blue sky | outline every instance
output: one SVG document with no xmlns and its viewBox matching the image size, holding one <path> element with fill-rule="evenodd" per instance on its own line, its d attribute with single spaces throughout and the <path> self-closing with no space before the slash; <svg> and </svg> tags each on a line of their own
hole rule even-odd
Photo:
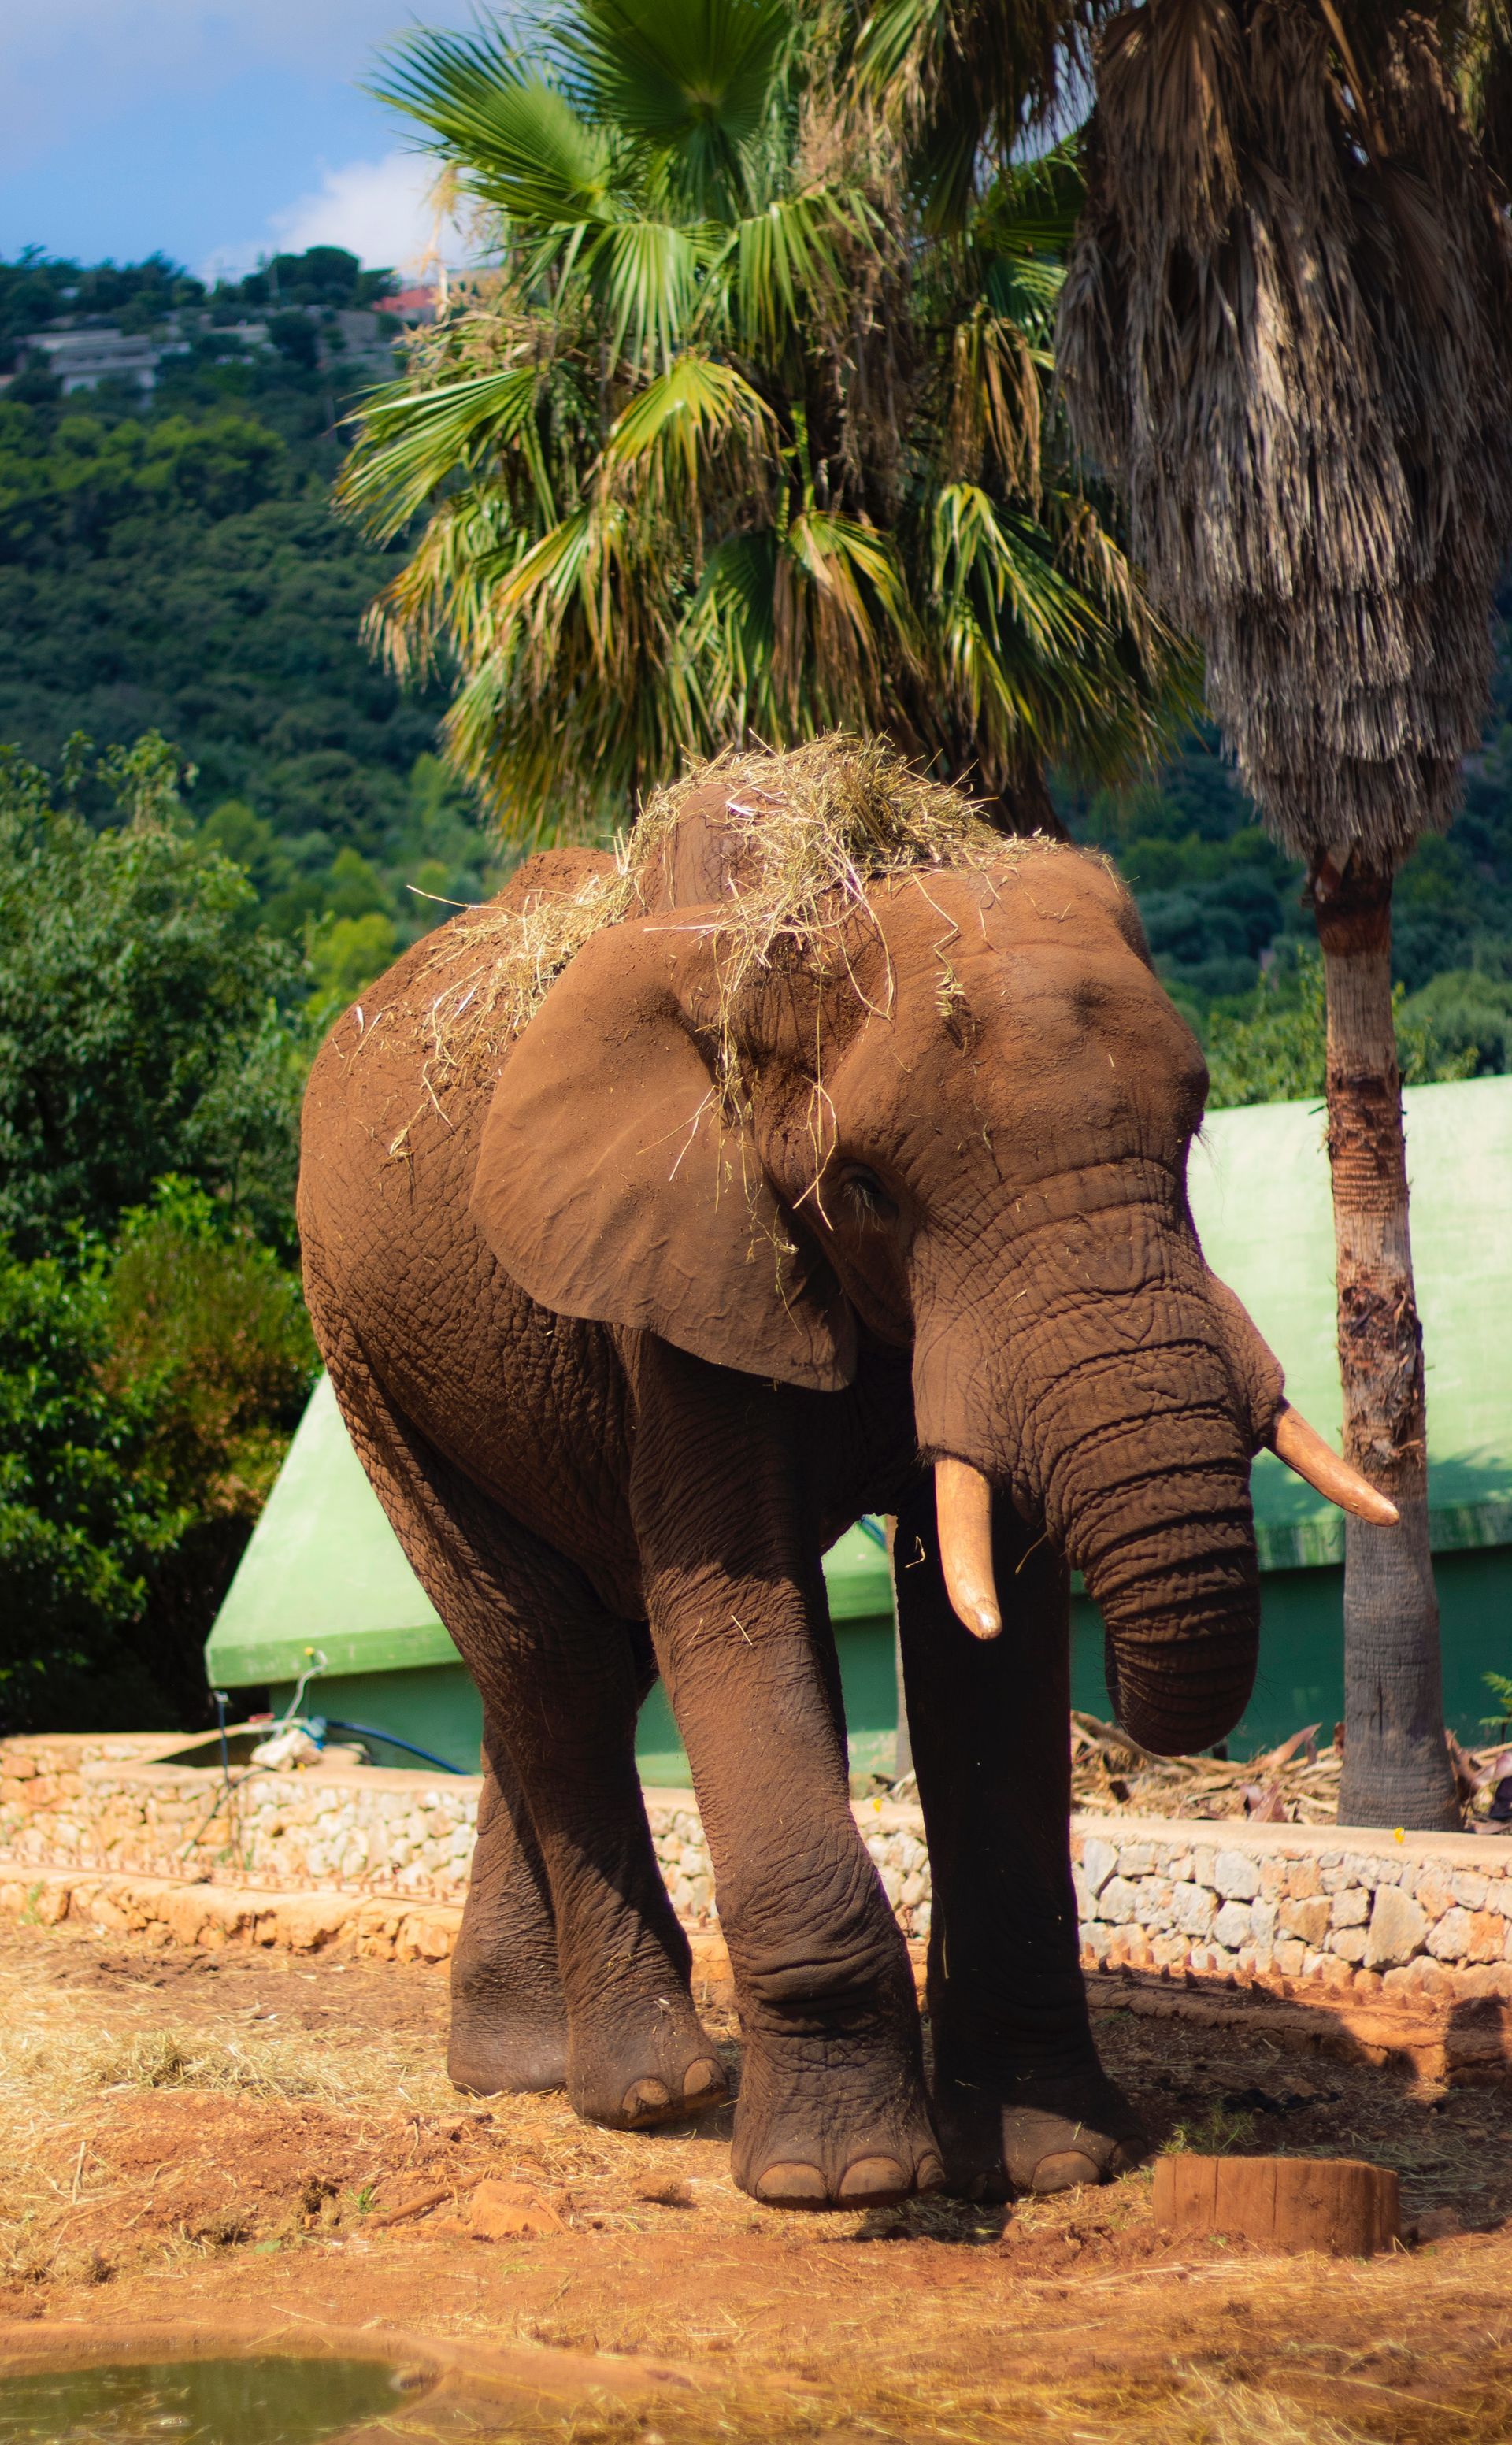
<svg viewBox="0 0 1512 2445">
<path fill-rule="evenodd" d="M 197 271 L 249 268 L 260 252 L 321 242 L 346 244 L 370 263 L 417 264 L 432 233 L 425 166 L 412 155 L 396 117 L 357 89 L 383 44 L 410 22 L 469 24 L 467 0 L 27 0 L 0 11 L 0 90 L 6 94 L 6 136 L 0 159 L 0 256 L 30 244 L 84 260 L 139 258 L 158 248 Z"/>
</svg>

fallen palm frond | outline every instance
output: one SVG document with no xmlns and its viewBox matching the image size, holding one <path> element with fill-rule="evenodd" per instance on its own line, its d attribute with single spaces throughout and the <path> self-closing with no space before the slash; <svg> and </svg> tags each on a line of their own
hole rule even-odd
<svg viewBox="0 0 1512 2445">
<path fill-rule="evenodd" d="M 1341 1726 L 1334 1743 L 1318 1747 L 1316 1724 L 1308 1726 L 1279 1745 L 1242 1760 L 1155 1755 L 1116 1726 L 1075 1709 L 1071 1718 L 1073 1803 L 1083 1810 L 1161 1818 L 1241 1819 L 1260 1823 L 1333 1824 L 1337 1822 L 1343 1757 Z M 1506 1821 L 1504 1794 L 1512 1794 L 1512 1752 L 1500 1745 L 1471 1751 L 1445 1732 L 1468 1828 L 1494 1834 Z"/>
<path fill-rule="evenodd" d="M 590 872 L 576 891 L 514 907 L 496 904 L 456 919 L 439 939 L 426 973 L 437 984 L 426 1017 L 433 1090 L 439 1092 L 518 1034 L 575 954 L 599 931 L 667 901 L 668 855 L 689 806 L 717 787 L 723 792 L 727 820 L 739 831 L 738 884 L 705 922 L 716 944 L 725 1073 L 734 1075 L 733 1011 L 753 980 L 801 956 L 820 957 L 826 944 L 839 947 L 849 924 L 868 911 L 868 891 L 877 882 L 917 871 L 999 867 L 1033 852 L 1036 845 L 995 831 L 961 791 L 924 777 L 883 742 L 836 734 L 785 752 L 731 752 L 697 768 L 651 798 L 614 859 Z"/>
</svg>

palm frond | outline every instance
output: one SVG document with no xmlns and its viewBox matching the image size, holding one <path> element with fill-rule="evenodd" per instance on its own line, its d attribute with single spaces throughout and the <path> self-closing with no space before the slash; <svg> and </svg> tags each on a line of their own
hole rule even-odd
<svg viewBox="0 0 1512 2445">
<path fill-rule="evenodd" d="M 748 476 L 756 443 L 774 427 L 770 408 L 735 367 L 716 362 L 700 351 L 691 351 L 676 359 L 665 371 L 640 390 L 608 432 L 600 461 L 608 482 L 633 480 L 657 507 L 694 522 L 698 517 L 701 492 L 711 471 L 735 456 L 740 462 L 740 474 Z"/>
<path fill-rule="evenodd" d="M 532 420 L 540 382 L 538 367 L 529 364 L 472 376 L 441 387 L 416 392 L 402 386 L 374 395 L 364 404 L 359 443 L 345 463 L 336 489 L 337 506 L 360 517 L 377 540 L 384 543 L 402 531 L 433 496 L 473 466 L 481 454 L 510 442 L 533 442 Z M 533 450 L 531 455 L 545 493 L 545 471 Z"/>
<path fill-rule="evenodd" d="M 703 252 L 700 233 L 662 221 L 637 217 L 607 233 L 588 265 L 614 357 L 626 356 L 638 366 L 654 361 L 668 364 L 686 335 L 698 300 L 698 277 Z"/>
<path fill-rule="evenodd" d="M 887 112 L 908 150 L 912 172 L 924 200 L 926 224 L 934 230 L 959 230 L 966 223 L 983 160 L 1007 167 L 1026 127 L 1052 124 L 1084 74 L 1086 10 L 1072 0 L 980 0 L 969 9 L 946 6 L 944 0 L 875 0 L 862 16 L 852 51 L 852 76 L 857 92 Z"/>
<path fill-rule="evenodd" d="M 602 131 L 580 118 L 565 96 L 497 36 L 482 33 L 470 38 L 423 31 L 401 40 L 387 74 L 371 89 L 428 130 L 441 152 L 458 165 L 464 189 L 513 219 L 553 230 L 599 223 L 616 216 L 611 195 L 611 150 Z"/>
<path fill-rule="evenodd" d="M 779 743 L 837 726 L 879 730 L 998 786 L 1055 752 L 1112 772 L 1148 748 L 1166 708 L 1175 640 L 1143 611 L 1131 571 L 1068 471 L 1048 345 L 1079 167 L 1063 147 L 1032 163 L 966 163 L 961 237 L 928 235 L 917 138 L 958 135 L 952 95 L 966 96 L 965 124 L 1003 128 L 1004 99 L 1061 1 L 1036 0 L 1016 34 L 1017 67 L 984 58 L 981 25 L 920 0 L 884 0 L 868 40 L 903 46 L 918 86 L 915 119 L 833 84 L 841 20 L 785 0 L 556 0 L 538 37 L 416 35 L 398 50 L 383 85 L 479 204 L 493 268 L 412 342 L 410 379 L 368 400 L 340 487 L 341 507 L 386 539 L 418 531 L 366 632 L 397 671 L 455 673 L 446 751 L 514 832 L 608 822 L 686 756 L 753 734 Z"/>
<path fill-rule="evenodd" d="M 772 201 L 762 212 L 737 219 L 713 258 L 711 270 L 731 283 L 730 300 L 719 297 L 719 307 L 728 312 L 734 344 L 755 354 L 782 349 L 805 316 L 821 315 L 831 308 L 843 284 L 843 250 L 868 238 L 865 200 L 846 188 L 825 185 Z"/>
<path fill-rule="evenodd" d="M 724 217 L 747 199 L 745 155 L 764 130 L 781 83 L 782 65 L 793 45 L 797 23 L 786 0 L 581 0 L 564 42 L 573 86 L 588 115 L 664 155 L 692 213 Z"/>
</svg>

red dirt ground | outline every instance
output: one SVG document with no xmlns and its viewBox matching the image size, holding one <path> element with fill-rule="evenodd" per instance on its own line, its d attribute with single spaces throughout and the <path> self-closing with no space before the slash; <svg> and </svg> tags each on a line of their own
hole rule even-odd
<svg viewBox="0 0 1512 2445">
<path fill-rule="evenodd" d="M 119 2324 L 255 2314 L 294 2336 L 308 2321 L 675 2359 L 698 2374 L 699 2391 L 611 2432 L 678 2445 L 709 2437 L 1156 2440 L 1161 2444 L 1484 2445 L 1512 2433 L 1512 2098 L 1493 2089 L 1431 2090 L 1387 2072 L 1290 2052 L 1266 2036 L 1104 2013 L 1098 2039 L 1160 2135 L 1203 2149 L 1364 2156 L 1401 2172 L 1406 2222 L 1462 2230 L 1371 2263 L 1267 2258 L 1220 2240 L 1179 2247 L 1154 2230 L 1148 2173 L 1099 2192 L 990 2212 L 954 2202 L 810 2218 L 757 2210 L 730 2183 L 727 2115 L 654 2135 L 610 2135 L 579 2124 L 561 2099 L 462 2100 L 444 2082 L 445 1973 L 242 1951 L 168 1953 L 65 1928 L 0 1932 L 0 2322 Z M 469 2180 L 490 2173 L 554 2210 L 568 2230 L 486 2241 L 468 2232 Z M 389 2226 L 382 2219 L 435 2193 L 431 2211 Z"/>
</svg>

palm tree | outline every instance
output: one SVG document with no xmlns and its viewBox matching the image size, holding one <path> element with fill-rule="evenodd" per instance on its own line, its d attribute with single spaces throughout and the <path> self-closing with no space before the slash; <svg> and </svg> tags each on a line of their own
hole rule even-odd
<svg viewBox="0 0 1512 2445">
<path fill-rule="evenodd" d="M 1403 1122 L 1391 997 L 1391 878 L 1417 837 L 1449 822 L 1461 757 L 1478 743 L 1488 697 L 1491 593 L 1512 528 L 1512 285 L 1504 203 L 1465 112 L 1468 96 L 1489 136 L 1506 123 L 1506 60 L 1499 13 L 1429 19 L 1344 0 L 1149 0 L 1109 23 L 1098 40 L 1087 209 L 1061 304 L 1058 356 L 1076 433 L 1128 496 L 1131 538 L 1157 602 L 1206 648 L 1208 699 L 1269 829 L 1307 863 L 1328 983 L 1328 1115 L 1347 1453 L 1400 1514 L 1396 1526 L 1347 1525 L 1345 1610 L 1346 1750 L 1339 1813 L 1345 1822 L 1437 1826 L 1458 1821 L 1442 1726 L 1437 1610 L 1428 1543 L 1424 1360 L 1410 1255 Z"/>
<path fill-rule="evenodd" d="M 1148 608 L 1092 489 L 1073 479 L 1052 393 L 1054 314 L 1082 189 L 1064 153 L 972 187 L 948 234 L 928 239 L 886 113 L 837 99 L 840 42 L 801 0 L 568 0 L 546 35 L 524 50 L 497 32 L 415 35 L 393 54 L 381 90 L 409 117 L 476 214 L 485 262 L 414 351 L 408 380 L 368 399 L 339 490 L 344 506 L 382 537 L 420 528 L 410 559 L 373 611 L 370 632 L 401 673 L 446 658 L 458 682 L 445 729 L 448 753 L 518 839 L 551 827 L 607 828 L 686 757 L 751 736 L 780 745 L 839 725 L 883 733 L 998 802 L 1006 823 L 1052 823 L 1041 770 L 1052 753 L 1102 779 L 1147 760 L 1190 678 L 1182 648 Z"/>
</svg>

